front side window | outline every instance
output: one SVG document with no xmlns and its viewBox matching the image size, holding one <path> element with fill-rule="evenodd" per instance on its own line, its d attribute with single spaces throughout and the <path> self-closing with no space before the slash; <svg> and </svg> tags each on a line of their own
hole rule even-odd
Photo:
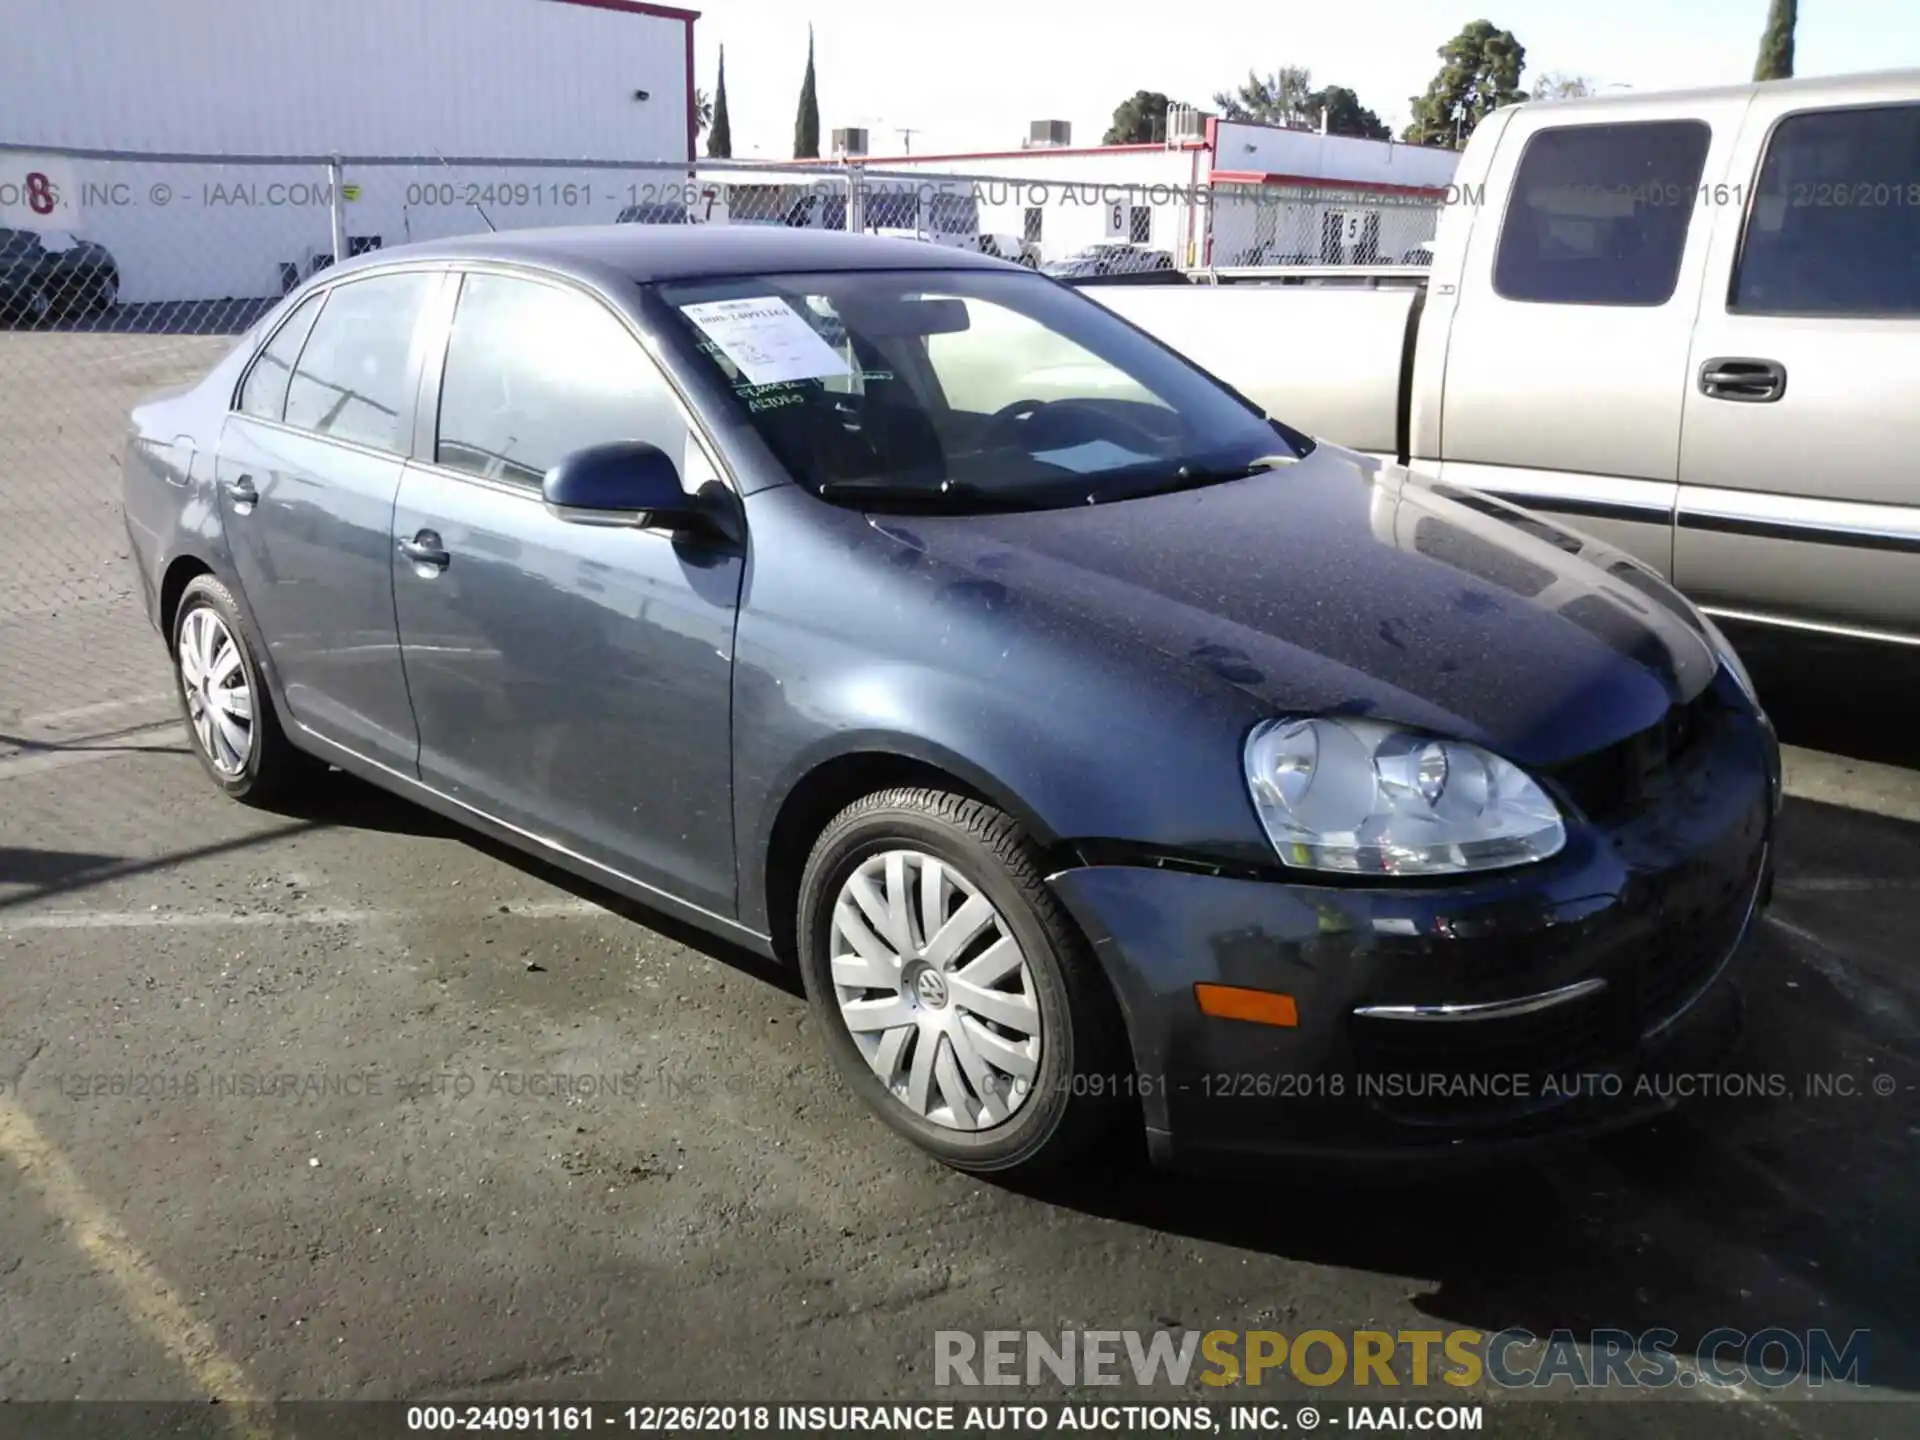
<svg viewBox="0 0 1920 1440">
<path fill-rule="evenodd" d="M 246 415 L 277 421 L 283 419 L 291 376 L 303 345 L 320 312 L 325 296 L 317 292 L 302 302 L 252 364 L 241 390 L 239 408 Z"/>
<path fill-rule="evenodd" d="M 771 275 L 668 284 L 658 288 L 695 363 L 716 374 L 733 403 L 798 483 L 829 499 L 1035 509 L 1103 501 L 1231 479 L 1298 457 L 1287 436 L 1249 404 L 1097 304 L 1032 274 L 964 270 Z"/>
<path fill-rule="evenodd" d="M 398 453 L 408 450 L 413 410 L 413 339 L 420 310 L 440 276 L 418 272 L 378 276 L 332 286 L 296 364 L 288 386 L 284 417 L 286 423 L 324 435 Z"/>
<path fill-rule="evenodd" d="M 1920 146 L 1920 104 L 1797 114 L 1782 119 L 1770 138 L 1749 212 L 1729 303 L 1734 312 L 1785 315 L 1912 316 L 1920 313 Z"/>
<path fill-rule="evenodd" d="M 1634 306 L 1661 306 L 1673 296 L 1691 218 L 1699 207 L 1699 186 L 1712 132 L 1698 121 L 1571 126 L 1540 130 L 1527 142 L 1501 229 L 1494 276 L 1495 292 L 1510 300 L 1547 303 Z"/>
<path fill-rule="evenodd" d="M 539 486 L 546 471 L 574 450 L 620 440 L 641 440 L 660 446 L 678 466 L 684 461 L 687 430 L 664 379 L 627 329 L 604 306 L 575 290 L 504 276 L 470 273 L 462 283 L 448 345 L 440 401 L 435 458 L 440 465 L 486 477 Z"/>
</svg>

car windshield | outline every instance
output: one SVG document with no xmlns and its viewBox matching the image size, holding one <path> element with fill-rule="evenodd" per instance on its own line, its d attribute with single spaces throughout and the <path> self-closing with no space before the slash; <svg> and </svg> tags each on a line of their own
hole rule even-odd
<svg viewBox="0 0 1920 1440">
<path fill-rule="evenodd" d="M 732 277 L 657 286 L 695 363 L 715 370 L 728 397 L 798 483 L 826 498 L 869 507 L 1025 509 L 1096 503 L 1235 479 L 1297 458 L 1311 442 L 1265 417 L 1256 407 L 1098 305 L 1030 272 L 979 271 L 874 271 Z"/>
</svg>

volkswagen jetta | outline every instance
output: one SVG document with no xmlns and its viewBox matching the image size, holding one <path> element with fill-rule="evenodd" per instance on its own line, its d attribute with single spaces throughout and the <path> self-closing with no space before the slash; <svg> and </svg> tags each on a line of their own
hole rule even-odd
<svg viewBox="0 0 1920 1440">
<path fill-rule="evenodd" d="M 1117 1123 L 1140 1127 L 1156 1153 L 1298 1147 L 1397 1154 L 1525 1139 L 1620 1119 L 1619 1082 L 1714 1030 L 1703 1018 L 1767 888 L 1779 752 L 1738 661 L 1711 623 L 1640 565 L 1498 501 L 1430 484 L 1296 432 L 1162 344 L 1058 282 L 996 259 L 900 241 L 790 229 L 614 226 L 486 236 L 386 252 L 328 270 L 279 303 L 201 383 L 138 407 L 124 457 L 125 507 L 149 614 L 169 644 L 192 742 L 212 781 L 238 800 L 280 803 L 331 764 L 797 968 L 840 1074 L 889 1123 L 950 1164 L 983 1172 L 1057 1163 Z"/>
</svg>

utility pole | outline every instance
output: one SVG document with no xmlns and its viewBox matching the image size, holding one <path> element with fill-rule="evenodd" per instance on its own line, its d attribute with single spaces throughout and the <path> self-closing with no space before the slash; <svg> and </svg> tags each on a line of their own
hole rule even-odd
<svg viewBox="0 0 1920 1440">
<path fill-rule="evenodd" d="M 910 127 L 900 127 L 896 132 L 901 137 L 903 145 L 903 153 L 911 154 L 911 135 L 919 133 L 918 129 Z"/>
</svg>

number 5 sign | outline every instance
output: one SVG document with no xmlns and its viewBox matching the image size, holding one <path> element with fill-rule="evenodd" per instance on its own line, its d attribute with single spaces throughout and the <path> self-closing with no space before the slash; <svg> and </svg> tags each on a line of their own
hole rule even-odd
<svg viewBox="0 0 1920 1440">
<path fill-rule="evenodd" d="M 73 228 L 78 212 L 79 184 L 70 164 L 63 159 L 25 154 L 7 156 L 0 164 L 0 228 L 42 231 Z"/>
</svg>

